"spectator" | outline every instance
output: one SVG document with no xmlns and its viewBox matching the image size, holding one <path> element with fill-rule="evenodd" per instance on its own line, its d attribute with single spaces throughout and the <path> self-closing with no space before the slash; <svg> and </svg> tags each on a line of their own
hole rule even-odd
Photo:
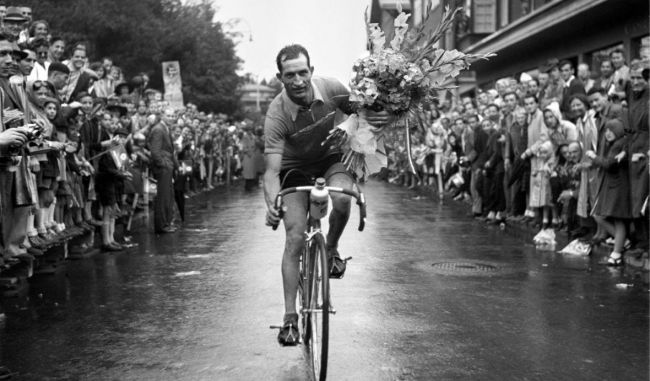
<svg viewBox="0 0 650 381">
<path fill-rule="evenodd" d="M 535 218 L 534 211 L 541 206 L 537 198 L 533 199 L 530 195 L 541 193 L 539 181 L 534 181 L 533 171 L 539 171 L 542 165 L 542 161 L 538 158 L 537 153 L 538 148 L 541 143 L 548 138 L 548 132 L 544 120 L 543 112 L 539 108 L 537 99 L 533 95 L 528 95 L 524 100 L 524 104 L 525 110 L 528 115 L 527 124 L 528 122 L 527 135 L 527 148 L 521 156 L 522 160 L 530 160 L 529 196 L 528 209 L 524 215 L 529 218 Z"/>
<path fill-rule="evenodd" d="M 648 251 L 648 233 L 649 229 L 647 209 L 644 205 L 648 198 L 648 154 L 649 146 L 648 123 L 648 80 L 649 68 L 638 65 L 631 68 L 630 75 L 630 90 L 628 96 L 630 108 L 628 112 L 627 126 L 629 130 L 633 131 L 630 137 L 627 152 L 629 159 L 630 198 L 631 214 L 635 229 L 634 249 L 633 253 L 642 253 Z"/>
<path fill-rule="evenodd" d="M 560 70 L 558 65 L 559 61 L 555 58 L 553 58 L 548 60 L 543 69 L 549 76 L 548 84 L 544 88 L 544 92 L 543 97 L 539 98 L 539 104 L 541 109 L 545 108 L 552 102 L 556 102 L 560 103 L 562 99 L 564 87 L 564 82 L 561 76 Z"/>
<path fill-rule="evenodd" d="M 562 160 L 556 169 L 560 191 L 559 196 L 553 198 L 560 208 L 559 213 L 562 225 L 566 228 L 567 232 L 571 232 L 578 228 L 578 223 L 576 210 L 579 188 L 581 181 L 581 171 L 578 165 L 582 158 L 582 151 L 580 142 L 570 142 L 566 145 L 561 147 Z"/>
<path fill-rule="evenodd" d="M 623 124 L 619 119 L 612 119 L 605 124 L 605 143 L 600 154 L 590 150 L 585 153 L 599 169 L 601 180 L 596 203 L 593 211 L 594 217 L 605 230 L 614 237 L 614 248 L 607 261 L 607 265 L 618 266 L 622 264 L 622 257 L 626 236 L 626 227 L 625 220 L 630 218 L 629 182 L 628 177 L 628 162 L 624 155 L 626 142 Z"/>
<path fill-rule="evenodd" d="M 64 64 L 55 62 L 50 64 L 48 68 L 48 82 L 52 84 L 57 92 L 56 95 L 58 99 L 64 103 L 66 99 L 64 95 L 61 92 L 65 85 L 67 84 L 70 72 L 70 69 Z"/>
<path fill-rule="evenodd" d="M 99 162 L 96 180 L 99 201 L 102 207 L 102 249 L 108 251 L 118 251 L 123 250 L 123 246 L 116 242 L 114 235 L 115 229 L 115 220 L 121 215 L 119 204 L 120 197 L 123 190 L 123 181 L 132 175 L 124 169 L 122 161 L 119 158 L 118 147 L 123 147 L 128 134 L 124 129 L 119 129 L 117 118 L 108 111 L 102 114 L 101 121 L 102 132 L 100 138 L 104 144 L 105 153 L 99 158 Z"/>
<path fill-rule="evenodd" d="M 614 80 L 614 70 L 613 65 L 611 60 L 606 59 L 601 62 L 600 69 L 600 78 L 596 81 L 595 86 L 604 89 L 606 94 L 615 91 Z"/>
<path fill-rule="evenodd" d="M 583 83 L 584 87 L 585 94 L 595 85 L 595 81 L 591 77 L 591 72 L 588 64 L 584 63 L 581 63 L 578 65 L 577 78 Z"/>
<path fill-rule="evenodd" d="M 526 151 L 528 142 L 528 133 L 527 114 L 524 108 L 518 107 L 513 111 L 514 121 L 510 128 L 507 138 L 506 145 L 506 156 L 509 163 L 520 159 L 521 155 Z M 514 171 L 508 163 L 507 173 L 506 192 L 509 192 L 511 203 L 511 208 L 509 211 L 512 216 L 519 216 L 524 214 L 526 207 L 526 191 L 528 187 L 527 181 L 522 181 L 524 174 L 528 171 L 523 171 L 515 177 Z M 530 95 L 526 95 L 525 98 Z"/>
<path fill-rule="evenodd" d="M 12 6 L 7 8 L 7 13 L 3 20 L 3 32 L 10 41 L 18 41 L 21 33 L 27 20 L 23 15 L 19 7 Z"/>
<path fill-rule="evenodd" d="M 36 56 L 36 61 L 32 70 L 32 71 L 28 77 L 28 81 L 38 81 L 36 80 L 44 81 L 48 81 L 48 70 L 50 63 L 48 60 L 49 48 L 49 44 L 46 39 L 42 38 L 37 38 L 32 41 L 30 45 L 31 49 L 35 52 Z"/>
<path fill-rule="evenodd" d="M 57 63 L 61 62 L 65 49 L 65 44 L 64 40 L 60 37 L 53 37 L 50 39 L 49 58 L 49 63 Z"/>
<path fill-rule="evenodd" d="M 590 105 L 588 99 L 579 94 L 572 96 L 570 103 L 572 111 L 577 119 L 577 128 L 579 137 L 579 141 L 584 150 L 597 152 L 598 146 L 598 127 L 595 118 L 595 111 L 589 109 Z M 577 213 L 580 217 L 585 219 L 589 218 L 589 212 L 593 206 L 596 198 L 598 189 L 597 176 L 597 170 L 592 166 L 591 161 L 587 156 L 583 156 L 579 165 L 580 171 L 580 185 L 577 200 Z"/>
<path fill-rule="evenodd" d="M 73 52 L 72 56 L 67 66 L 70 73 L 67 82 L 61 91 L 63 100 L 67 101 L 74 100 L 78 94 L 87 92 L 90 86 L 92 79 L 91 74 L 84 68 L 87 62 L 86 55 L 86 50 L 78 47 Z"/>
<path fill-rule="evenodd" d="M 541 89 L 538 79 L 532 78 L 527 83 L 527 90 L 526 95 L 531 94 L 537 96 L 535 97 L 539 97 Z M 523 100 L 523 96 L 521 99 Z"/>
<path fill-rule="evenodd" d="M 555 102 L 553 102 L 544 109 L 544 123 L 546 126 L 549 138 L 556 148 L 562 144 L 571 141 L 578 140 L 578 133 L 575 125 L 561 116 L 559 105 Z"/>
<path fill-rule="evenodd" d="M 28 42 L 31 43 L 35 39 L 40 38 L 47 39 L 49 36 L 49 25 L 47 21 L 43 20 L 38 20 L 31 23 L 29 30 L 29 38 Z"/>
<path fill-rule="evenodd" d="M 572 62 L 567 60 L 564 60 L 559 63 L 561 77 L 564 85 L 563 86 L 562 94 L 560 103 L 560 109 L 565 119 L 574 121 L 574 119 L 571 114 L 570 100 L 573 95 L 578 94 L 586 95 L 585 85 L 579 78 L 575 77 L 575 71 Z"/>
<path fill-rule="evenodd" d="M 24 57 L 20 59 L 18 63 L 19 65 L 19 71 L 26 80 L 33 70 L 36 60 L 36 54 L 33 50 L 27 49 L 23 49 Z"/>
<path fill-rule="evenodd" d="M 504 159 L 505 144 L 507 139 L 506 134 L 505 127 L 493 124 L 493 127 L 488 130 L 488 140 L 486 146 L 486 153 L 487 159 L 484 165 L 484 188 L 483 197 L 485 201 L 484 207 L 488 212 L 487 218 L 488 222 L 494 222 L 499 223 L 505 221 L 506 199 L 506 193 L 504 187 L 504 176 L 505 172 Z"/>
<path fill-rule="evenodd" d="M 629 78 L 630 71 L 628 67 L 625 62 L 625 55 L 623 50 L 617 48 L 610 53 L 610 59 L 613 65 L 614 71 L 614 83 L 615 89 L 614 94 L 620 98 L 618 99 L 623 99 L 625 95 L 625 88 Z"/>
<path fill-rule="evenodd" d="M 170 137 L 170 129 L 173 125 L 175 120 L 174 110 L 170 109 L 165 109 L 163 115 L 162 120 L 151 129 L 149 144 L 151 152 L 153 171 L 154 176 L 157 181 L 157 192 L 154 204 L 154 230 L 158 233 L 170 233 L 176 230 L 172 224 L 174 203 L 172 181 L 173 171 L 179 167 L 176 156 L 174 154 L 174 147 Z"/>
<path fill-rule="evenodd" d="M 3 23 L 4 18 L 6 15 L 7 11 L 7 7 L 4 2 L 0 2 L 0 25 L 4 24 Z"/>
</svg>

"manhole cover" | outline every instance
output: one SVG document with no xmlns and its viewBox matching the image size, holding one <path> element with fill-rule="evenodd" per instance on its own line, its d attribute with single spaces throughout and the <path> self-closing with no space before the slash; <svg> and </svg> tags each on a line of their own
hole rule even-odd
<svg viewBox="0 0 650 381">
<path fill-rule="evenodd" d="M 434 271 L 441 274 L 470 275 L 488 275 L 498 273 L 503 269 L 499 266 L 482 262 L 439 262 L 432 264 Z"/>
</svg>

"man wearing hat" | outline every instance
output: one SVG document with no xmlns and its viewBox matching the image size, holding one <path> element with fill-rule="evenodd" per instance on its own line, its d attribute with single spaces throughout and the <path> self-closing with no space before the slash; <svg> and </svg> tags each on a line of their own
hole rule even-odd
<svg viewBox="0 0 650 381">
<path fill-rule="evenodd" d="M 7 7 L 7 13 L 4 18 L 3 23 L 3 33 L 7 34 L 7 35 L 11 41 L 16 41 L 19 39 L 20 35 L 24 28 L 25 23 L 28 21 L 22 14 L 19 7 L 12 7 Z"/>
</svg>

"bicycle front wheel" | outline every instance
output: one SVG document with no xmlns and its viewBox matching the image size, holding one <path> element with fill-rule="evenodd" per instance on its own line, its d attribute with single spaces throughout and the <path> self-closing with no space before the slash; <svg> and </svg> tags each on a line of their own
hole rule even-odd
<svg viewBox="0 0 650 381">
<path fill-rule="evenodd" d="M 326 379 L 327 370 L 329 335 L 329 312 L 330 308 L 329 297 L 329 270 L 327 254 L 324 237 L 321 233 L 316 233 L 313 238 L 310 253 L 310 259 L 309 263 L 311 267 L 308 271 L 309 276 L 309 309 L 306 315 L 308 319 L 306 337 L 306 342 L 314 378 L 316 380 L 322 381 Z"/>
</svg>

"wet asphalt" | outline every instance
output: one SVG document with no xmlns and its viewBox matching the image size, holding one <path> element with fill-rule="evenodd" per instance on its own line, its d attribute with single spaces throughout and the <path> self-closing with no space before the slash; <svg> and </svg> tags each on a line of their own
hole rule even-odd
<svg viewBox="0 0 650 381">
<path fill-rule="evenodd" d="M 649 354 L 648 345 L 649 295 L 647 286 L 627 271 L 597 265 L 598 258 L 573 257 L 535 250 L 529 240 L 469 218 L 467 206 L 452 201 L 442 205 L 430 198 L 395 185 L 373 182 L 366 185 L 369 219 L 365 232 L 357 232 L 358 213 L 355 209 L 340 245 L 341 255 L 353 256 L 344 279 L 332 281 L 332 301 L 337 313 L 331 317 L 330 380 L 648 380 Z M 269 325 L 281 323 L 283 313 L 280 265 L 284 234 L 264 226 L 264 209 L 261 189 L 245 193 L 241 187 L 220 188 L 188 200 L 185 228 L 171 235 L 155 236 L 146 225 L 136 226 L 133 238 L 140 246 L 123 253 L 100 255 L 67 263 L 64 272 L 32 278 L 28 294 L 2 301 L 6 313 L 0 328 L 0 363 L 18 373 L 17 380 L 308 380 L 307 364 L 301 347 L 280 348 Z"/>
</svg>

